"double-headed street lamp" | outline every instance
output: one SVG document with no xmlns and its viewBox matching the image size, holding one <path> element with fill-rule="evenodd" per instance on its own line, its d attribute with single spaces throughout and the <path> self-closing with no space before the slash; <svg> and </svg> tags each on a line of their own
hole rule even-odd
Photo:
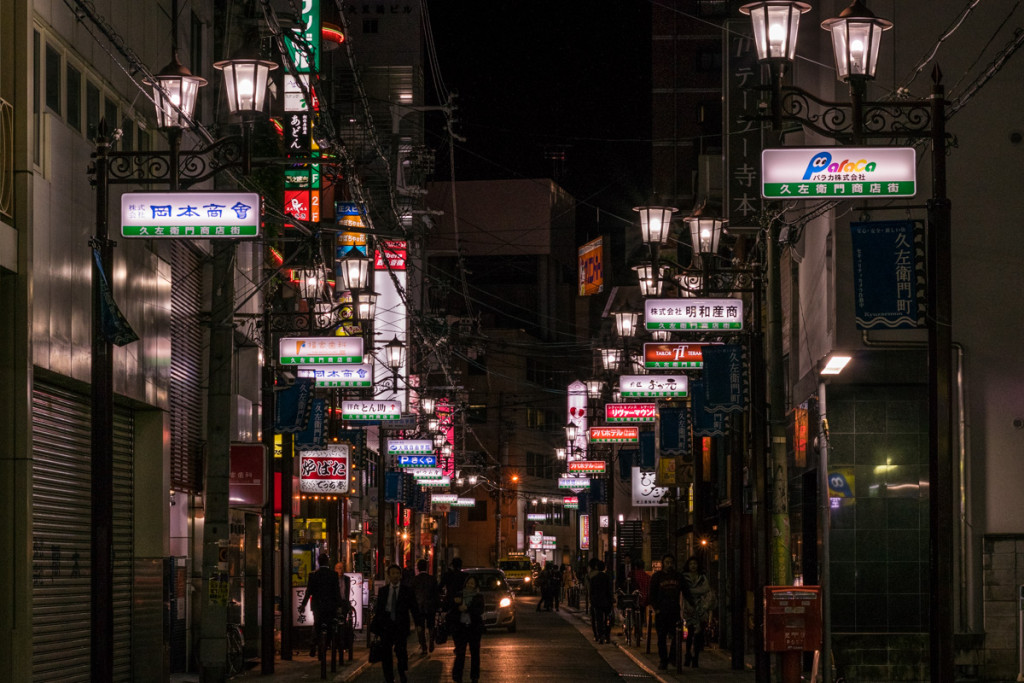
<svg viewBox="0 0 1024 683">
<path fill-rule="evenodd" d="M 929 445 L 929 497 L 930 585 L 936 606 L 930 618 L 930 679 L 945 683 L 953 681 L 953 538 L 947 531 L 954 526 L 952 435 L 951 236 L 951 206 L 946 193 L 946 102 L 939 68 L 934 68 L 931 98 L 923 100 L 866 101 L 866 82 L 874 77 L 881 36 L 893 24 L 872 14 L 860 0 L 855 0 L 838 17 L 824 21 L 820 26 L 831 34 L 837 77 L 850 85 L 850 103 L 825 101 L 797 87 L 781 85 L 784 72 L 795 56 L 799 17 L 811 8 L 806 3 L 783 0 L 763 0 L 740 7 L 741 12 L 751 15 L 759 60 L 772 66 L 768 120 L 778 134 L 784 122 L 793 122 L 840 143 L 899 138 L 930 142 L 932 196 L 927 205 L 927 254 Z M 768 239 L 769 364 L 781 353 L 781 327 L 772 320 L 779 303 L 779 222 L 773 220 Z M 773 427 L 781 418 L 780 374 L 770 379 Z M 824 668 L 827 683 L 830 669 Z"/>
<path fill-rule="evenodd" d="M 109 185 L 165 184 L 174 192 L 185 182 L 189 185 L 207 180 L 223 170 L 237 168 L 247 173 L 251 166 L 250 135 L 252 119 L 261 113 L 265 91 L 256 88 L 277 65 L 265 60 L 226 60 L 214 65 L 233 74 L 225 80 L 228 101 L 233 104 L 232 113 L 243 117 L 243 135 L 229 137 L 181 154 L 180 147 L 181 130 L 191 126 L 198 89 L 207 83 L 180 64 L 175 53 L 170 64 L 146 83 L 152 86 L 158 127 L 166 132 L 170 148 L 166 151 L 112 152 L 105 125 L 101 123 L 91 171 L 96 190 L 96 230 L 91 242 L 93 249 L 91 347 L 92 454 L 91 651 L 93 677 L 98 680 L 113 679 L 113 462 L 113 340 L 104 330 L 104 274 L 111 272 L 114 242 L 109 239 L 108 221 Z M 227 538 L 230 433 L 225 421 L 230 412 L 231 356 L 233 349 L 233 274 L 229 272 L 230 258 L 223 258 L 214 269 L 213 291 L 223 293 L 213 301 L 210 349 L 218 362 L 210 362 L 208 439 L 210 464 L 205 491 L 207 504 L 204 531 L 204 594 L 217 561 L 218 540 Z M 203 636 L 199 654 L 209 675 L 215 677 L 226 668 L 224 640 L 227 608 L 207 599 L 203 604 Z M 264 599 L 264 623 L 273 623 L 273 603 Z M 217 252 L 230 253 L 218 243 Z"/>
</svg>

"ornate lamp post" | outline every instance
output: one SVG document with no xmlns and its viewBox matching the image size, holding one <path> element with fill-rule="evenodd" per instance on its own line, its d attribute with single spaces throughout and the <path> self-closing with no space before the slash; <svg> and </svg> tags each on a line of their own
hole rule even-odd
<svg viewBox="0 0 1024 683">
<path fill-rule="evenodd" d="M 176 50 L 170 63 L 146 83 L 152 87 L 158 127 L 168 135 L 168 151 L 111 152 L 105 122 L 101 122 L 91 173 L 96 187 L 96 232 L 93 238 L 91 383 L 92 417 L 92 517 L 93 535 L 91 557 L 91 653 L 93 677 L 97 680 L 113 679 L 113 568 L 112 564 L 113 390 L 112 340 L 103 333 L 104 275 L 112 271 L 113 247 L 108 228 L 109 185 L 114 184 L 166 184 L 172 192 L 178 190 L 183 180 L 196 184 L 228 168 L 250 169 L 249 124 L 243 126 L 243 136 L 230 136 L 180 156 L 181 129 L 190 127 L 199 88 L 207 83 L 179 63 Z M 233 273 L 229 270 L 233 241 L 225 240 L 216 244 L 213 291 L 221 293 L 213 302 L 210 353 L 217 360 L 210 365 L 209 430 L 210 458 L 206 487 L 207 521 L 204 528 L 203 595 L 207 595 L 206 583 L 216 566 L 218 536 L 227 526 L 229 434 L 222 420 L 230 413 L 231 357 L 233 350 Z M 216 677 L 225 670 L 226 608 L 207 601 L 203 606 L 201 658 L 205 665 L 204 676 Z M 258 115 L 264 93 L 253 90 L 253 95 L 238 111 Z M 273 623 L 272 593 L 268 620 Z M 269 659 L 273 659 L 272 637 Z"/>
<path fill-rule="evenodd" d="M 781 86 L 782 75 L 795 53 L 795 20 L 809 8 L 803 3 L 766 0 L 739 8 L 752 17 L 759 58 L 771 64 L 770 119 L 774 131 L 781 131 L 783 122 L 794 122 L 841 143 L 897 138 L 930 141 L 932 195 L 927 208 L 927 256 L 929 439 L 929 496 L 930 584 L 935 604 L 951 606 L 954 598 L 953 539 L 948 530 L 954 526 L 952 430 L 951 243 L 951 206 L 946 191 L 946 102 L 939 68 L 932 71 L 933 88 L 929 100 L 865 101 L 865 82 L 873 77 L 881 35 L 892 23 L 874 16 L 860 0 L 856 0 L 836 18 L 823 21 L 822 28 L 831 34 L 838 78 L 850 85 L 851 103 L 828 102 L 794 86 Z M 953 682 L 953 609 L 941 609 L 932 615 L 930 637 L 930 675 L 933 682 Z M 778 287 L 778 221 L 773 221 L 768 240 L 769 365 L 774 364 L 781 347 L 781 331 L 777 323 Z M 781 387 L 781 371 L 769 385 L 773 388 L 772 411 L 778 398 L 774 387 Z M 788 35 L 786 51 L 774 50 L 781 35 Z M 831 673 L 826 665 L 824 681 L 828 682 Z M 769 14 L 789 20 L 770 21 Z M 773 423 L 782 417 L 773 415 Z"/>
</svg>

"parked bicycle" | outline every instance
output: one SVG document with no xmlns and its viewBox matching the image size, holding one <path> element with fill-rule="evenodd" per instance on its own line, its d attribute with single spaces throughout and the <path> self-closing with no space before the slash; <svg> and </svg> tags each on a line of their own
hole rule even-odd
<svg viewBox="0 0 1024 683">
<path fill-rule="evenodd" d="M 227 651 L 227 676 L 234 676 L 242 671 L 244 664 L 244 638 L 240 624 L 236 624 L 228 623 L 226 635 Z"/>
</svg>

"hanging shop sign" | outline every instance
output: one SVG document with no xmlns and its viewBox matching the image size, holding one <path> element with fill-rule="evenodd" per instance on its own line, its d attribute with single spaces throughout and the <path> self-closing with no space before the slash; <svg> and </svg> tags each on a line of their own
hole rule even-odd
<svg viewBox="0 0 1024 683">
<path fill-rule="evenodd" d="M 439 467 L 414 467 L 406 469 L 406 471 L 418 480 L 423 479 L 437 479 L 443 476 L 443 470 Z"/>
<path fill-rule="evenodd" d="M 406 467 L 422 468 L 423 467 L 436 467 L 437 459 L 436 455 L 400 455 L 395 458 L 396 466 L 405 468 Z"/>
<path fill-rule="evenodd" d="M 454 503 L 450 504 L 454 507 L 475 507 L 476 503 L 477 502 L 475 498 L 463 497 L 458 497 Z"/>
<path fill-rule="evenodd" d="M 387 443 L 387 454 L 392 456 L 405 455 L 433 455 L 434 449 L 432 440 L 426 439 L 389 439 Z M 436 466 L 436 462 L 420 464 L 420 466 L 432 467 Z"/>
<path fill-rule="evenodd" d="M 606 473 L 607 465 L 604 461 L 584 461 L 580 460 L 567 463 L 569 473 L 577 473 L 602 474 Z"/>
<path fill-rule="evenodd" d="M 282 365 L 316 365 L 361 364 L 363 360 L 363 339 L 359 337 L 330 337 L 285 337 L 279 341 L 279 360 Z"/>
<path fill-rule="evenodd" d="M 349 492 L 350 478 L 349 466 L 350 454 L 350 447 L 346 444 L 330 444 L 323 450 L 300 451 L 300 491 L 304 493 L 330 493 L 345 494 Z"/>
<path fill-rule="evenodd" d="M 547 513 L 527 513 L 526 517 L 528 521 L 547 521 L 548 517 Z"/>
<path fill-rule="evenodd" d="M 380 249 L 375 250 L 375 271 L 382 271 L 387 270 L 394 271 L 405 271 L 406 267 L 408 250 L 406 241 L 402 240 L 383 240 Z"/>
<path fill-rule="evenodd" d="M 762 197 L 778 199 L 813 199 L 838 197 L 856 199 L 911 197 L 916 194 L 916 154 L 913 147 L 838 147 L 822 149 L 823 148 L 785 148 L 765 149 L 762 153 Z"/>
<path fill-rule="evenodd" d="M 232 506 L 243 505 L 262 506 L 264 497 L 264 472 L 265 448 L 262 444 L 244 443 L 235 443 L 230 445 L 230 468 L 229 499 Z"/>
<path fill-rule="evenodd" d="M 604 288 L 603 273 L 603 238 L 599 237 L 578 248 L 579 296 L 589 296 L 602 292 Z"/>
<path fill-rule="evenodd" d="M 386 421 L 390 422 L 399 420 L 401 416 L 401 405 L 400 401 L 376 400 L 344 400 L 342 404 L 342 419 L 346 420 L 369 421 Z"/>
<path fill-rule="evenodd" d="M 441 488 L 450 486 L 450 477 L 445 476 L 435 479 L 424 479 L 416 481 L 417 485 L 421 486 L 435 488 L 433 487 Z"/>
<path fill-rule="evenodd" d="M 590 527 L 589 523 L 590 517 L 588 514 L 581 514 L 579 520 L 579 546 L 580 550 L 590 550 Z"/>
<path fill-rule="evenodd" d="M 743 326 L 743 303 L 741 299 L 721 298 L 716 299 L 686 298 L 684 299 L 646 299 L 645 304 L 645 329 L 650 330 L 741 330 Z"/>
<path fill-rule="evenodd" d="M 605 419 L 609 422 L 654 422 L 657 415 L 657 407 L 655 403 L 609 403 L 604 406 L 606 414 Z"/>
<path fill-rule="evenodd" d="M 686 397 L 688 393 L 688 376 L 681 375 L 626 375 L 620 376 L 620 392 L 623 397 Z"/>
<path fill-rule="evenodd" d="M 859 329 L 910 329 L 924 326 L 924 289 L 919 283 L 925 282 L 924 229 L 913 221 L 874 221 L 850 223 L 851 230 L 854 283 L 855 321 Z"/>
<path fill-rule="evenodd" d="M 638 467 L 632 467 L 632 477 L 631 475 L 633 507 L 660 507 L 667 506 L 668 502 L 666 498 L 669 488 L 656 485 L 656 472 L 652 470 L 642 470 Z"/>
<path fill-rule="evenodd" d="M 563 499 L 563 506 L 567 509 L 578 509 L 578 496 L 564 496 Z"/>
<path fill-rule="evenodd" d="M 530 550 L 552 550 L 557 548 L 557 538 L 554 536 L 549 536 L 537 534 L 528 537 L 529 547 Z"/>
<path fill-rule="evenodd" d="M 373 383 L 372 368 L 371 364 L 339 364 L 337 365 L 322 365 L 305 367 L 299 366 L 298 371 L 298 376 L 308 376 L 314 378 L 316 386 L 324 388 L 347 387 L 356 387 L 360 388 L 371 387 Z"/>
<path fill-rule="evenodd" d="M 558 481 L 558 487 L 561 489 L 567 489 L 576 492 L 582 491 L 590 488 L 591 483 L 588 478 L 574 477 L 560 477 Z"/>
<path fill-rule="evenodd" d="M 260 196 L 256 193 L 230 192 L 132 192 L 121 195 L 121 235 L 126 238 L 230 238 L 257 237 L 260 233 Z"/>
<path fill-rule="evenodd" d="M 644 367 L 648 369 L 699 369 L 703 367 L 703 354 L 702 349 L 708 344 L 698 343 L 644 343 Z"/>
<path fill-rule="evenodd" d="M 634 426 L 616 426 L 614 427 L 593 427 L 589 429 L 589 443 L 637 443 L 639 440 L 639 428 Z"/>
<path fill-rule="evenodd" d="M 430 495 L 430 501 L 432 505 L 447 505 L 454 504 L 459 498 L 457 494 L 440 494 L 434 493 Z"/>
</svg>

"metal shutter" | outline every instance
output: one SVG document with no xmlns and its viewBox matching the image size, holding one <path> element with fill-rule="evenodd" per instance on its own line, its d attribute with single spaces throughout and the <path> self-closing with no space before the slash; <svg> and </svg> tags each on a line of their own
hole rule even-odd
<svg viewBox="0 0 1024 683">
<path fill-rule="evenodd" d="M 90 407 L 86 396 L 37 382 L 33 394 L 33 592 L 32 597 L 33 681 L 90 681 L 90 627 L 91 461 Z M 131 411 L 114 408 L 114 573 L 115 681 L 131 680 L 131 648 L 133 536 L 132 510 L 133 506 L 133 421 Z"/>
<path fill-rule="evenodd" d="M 199 470 L 199 455 L 202 439 L 202 415 L 203 397 L 200 390 L 203 361 L 203 326 L 200 319 L 202 296 L 202 259 L 184 244 L 175 242 L 172 246 L 172 328 L 170 406 L 171 432 L 171 461 L 170 484 L 172 489 L 196 493 L 201 489 L 201 474 Z"/>
</svg>

